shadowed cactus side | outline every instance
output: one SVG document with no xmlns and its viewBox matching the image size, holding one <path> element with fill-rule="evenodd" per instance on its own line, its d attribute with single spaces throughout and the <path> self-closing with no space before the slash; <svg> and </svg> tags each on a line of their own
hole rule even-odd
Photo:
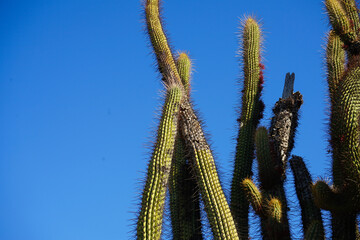
<svg viewBox="0 0 360 240">
<path fill-rule="evenodd" d="M 264 66 L 261 61 L 262 32 L 255 18 L 248 17 L 242 22 L 241 43 L 241 50 L 243 78 L 242 101 L 231 189 L 229 205 L 220 182 L 214 158 L 202 126 L 190 100 L 191 59 L 183 52 L 176 55 L 172 52 L 163 28 L 159 5 L 159 0 L 145 0 L 146 23 L 149 36 L 166 91 L 166 96 L 153 153 L 149 163 L 137 226 L 137 239 L 157 240 L 161 238 L 166 193 L 169 189 L 170 205 L 170 213 L 173 239 L 204 239 L 200 205 L 203 205 L 214 239 L 249 239 L 249 203 L 260 218 L 261 234 L 263 239 L 274 239 L 284 240 L 291 239 L 288 218 L 288 209 L 284 186 L 288 159 L 294 146 L 294 138 L 298 122 L 298 113 L 303 98 L 299 92 L 293 93 L 295 74 L 287 74 L 283 95 L 275 105 L 269 129 L 258 127 L 264 107 L 261 97 L 264 79 L 263 74 Z M 328 35 L 328 44 L 326 50 L 326 63 L 331 107 L 330 122 L 330 145 L 332 149 L 333 165 L 333 186 L 321 180 L 311 185 L 311 177 L 301 157 L 293 156 L 289 162 L 295 179 L 295 187 L 301 208 L 304 239 L 309 240 L 324 239 L 324 228 L 319 207 L 332 212 L 333 239 L 355 239 L 359 235 L 355 216 L 360 212 L 360 153 L 359 149 L 360 129 L 360 54 L 359 34 L 360 22 L 355 0 L 326 0 L 325 5 L 333 28 Z M 259 187 L 254 183 L 252 170 L 255 153 L 258 164 L 258 173 Z"/>
</svg>

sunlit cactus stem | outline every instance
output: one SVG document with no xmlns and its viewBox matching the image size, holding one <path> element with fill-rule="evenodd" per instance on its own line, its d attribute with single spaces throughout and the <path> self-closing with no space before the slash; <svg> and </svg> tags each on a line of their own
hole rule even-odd
<svg viewBox="0 0 360 240">
<path fill-rule="evenodd" d="M 246 194 L 242 191 L 241 183 L 244 179 L 252 176 L 252 166 L 254 155 L 254 134 L 260 119 L 261 119 L 264 106 L 260 99 L 263 81 L 263 66 L 260 61 L 261 57 L 261 31 L 258 23 L 252 18 L 247 18 L 243 23 L 241 37 L 242 46 L 241 53 L 243 61 L 243 71 L 244 79 L 242 101 L 241 115 L 238 120 L 240 125 L 238 134 L 233 176 L 231 188 L 231 209 L 238 227 L 239 232 L 241 239 L 249 239 L 249 231 L 248 218 L 249 204 L 246 198 Z"/>
<path fill-rule="evenodd" d="M 175 85 L 168 88 L 167 95 L 159 127 L 157 133 L 157 141 L 148 167 L 145 186 L 143 190 L 141 208 L 137 226 L 137 238 L 140 239 L 155 240 L 160 239 L 162 227 L 164 206 L 166 193 L 171 165 L 171 160 L 173 156 L 174 144 L 177 134 L 177 130 L 179 115 L 179 108 L 183 93 L 182 94 L 182 89 Z"/>
</svg>

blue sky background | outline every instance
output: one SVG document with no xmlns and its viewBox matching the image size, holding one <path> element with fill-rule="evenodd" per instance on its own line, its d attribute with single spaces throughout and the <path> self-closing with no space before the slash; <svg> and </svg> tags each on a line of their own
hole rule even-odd
<svg viewBox="0 0 360 240">
<path fill-rule="evenodd" d="M 154 139 L 151 132 L 157 125 L 156 116 L 161 105 L 160 90 L 162 89 L 144 29 L 141 1 L 89 0 L 2 0 L 0 4 L 0 207 L 0 240 L 68 240 L 127 239 L 132 236 L 133 223 L 140 193 L 139 183 L 143 179 L 149 157 L 149 147 Z M 264 33 L 265 85 L 263 99 L 267 107 L 262 124 L 268 126 L 272 107 L 281 95 L 285 72 L 296 72 L 295 90 L 302 92 L 304 99 L 294 153 L 304 157 L 314 178 L 329 176 L 330 159 L 326 153 L 327 143 L 326 86 L 322 47 L 328 24 L 321 1 L 307 0 L 299 1 L 279 0 L 267 1 L 263 0 L 241 1 L 236 0 L 216 1 L 166 0 L 163 5 L 166 27 L 175 50 L 188 50 L 194 62 L 193 85 L 193 98 L 206 124 L 206 129 L 210 134 L 225 188 L 229 189 L 235 145 L 237 109 L 239 105 L 239 87 L 236 83 L 241 75 L 237 56 L 239 19 L 248 13 L 262 20 Z M 295 236 L 300 237 L 298 209 L 291 208 L 291 220 Z M 289 193 L 293 206 L 296 202 L 289 173 Z"/>
</svg>

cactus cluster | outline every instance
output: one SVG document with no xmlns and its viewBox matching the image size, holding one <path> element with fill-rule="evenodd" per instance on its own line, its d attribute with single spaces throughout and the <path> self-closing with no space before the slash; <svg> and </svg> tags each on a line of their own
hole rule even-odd
<svg viewBox="0 0 360 240">
<path fill-rule="evenodd" d="M 262 238 L 268 240 L 292 239 L 288 218 L 288 208 L 284 185 L 289 162 L 294 178 L 294 183 L 301 210 L 304 239 L 311 240 L 326 238 L 320 209 L 329 210 L 332 215 L 332 239 L 359 239 L 356 217 L 360 210 L 360 151 L 359 146 L 360 130 L 360 22 L 355 0 L 326 0 L 325 4 L 332 28 L 328 35 L 328 42 L 326 50 L 326 63 L 331 111 L 329 125 L 333 180 L 331 185 L 327 182 L 319 180 L 314 183 L 302 158 L 298 156 L 291 156 L 299 117 L 298 113 L 303 101 L 300 92 L 293 93 L 295 74 L 286 74 L 284 92 L 273 108 L 273 116 L 268 129 L 259 125 L 264 108 L 261 96 L 264 80 L 264 66 L 261 60 L 262 32 L 258 22 L 253 17 L 247 17 L 242 23 L 242 30 L 240 35 L 243 78 L 242 103 L 239 124 L 233 174 L 231 185 L 230 202 L 228 202 L 221 185 L 214 158 L 201 124 L 190 99 L 192 62 L 186 52 L 174 54 L 165 35 L 159 8 L 159 0 L 145 0 L 146 25 L 166 93 L 155 146 L 148 166 L 136 231 L 137 239 L 157 240 L 161 238 L 166 195 L 168 190 L 172 233 L 173 239 L 204 239 L 203 230 L 201 201 L 214 239 L 249 239 L 249 214 L 250 206 L 260 218 L 261 234 Z M 253 161 L 256 157 L 259 176 L 253 176 Z"/>
</svg>

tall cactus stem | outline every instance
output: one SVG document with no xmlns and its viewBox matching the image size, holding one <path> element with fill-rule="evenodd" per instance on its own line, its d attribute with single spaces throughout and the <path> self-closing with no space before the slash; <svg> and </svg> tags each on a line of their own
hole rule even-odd
<svg viewBox="0 0 360 240">
<path fill-rule="evenodd" d="M 320 222 L 315 220 L 311 222 L 307 228 L 306 232 L 304 232 L 304 239 L 307 240 L 324 240 L 325 238 L 323 225 L 322 221 Z"/>
<path fill-rule="evenodd" d="M 171 165 L 171 161 L 173 154 L 175 140 L 177 133 L 178 118 L 179 108 L 182 97 L 182 89 L 176 86 L 171 86 L 167 91 L 167 95 L 163 110 L 161 119 L 157 134 L 157 139 L 153 153 L 147 171 L 147 177 L 143 193 L 140 213 L 137 225 L 137 238 L 142 239 L 153 240 L 160 239 L 161 234 L 162 222 L 166 193 Z"/>
<path fill-rule="evenodd" d="M 262 72 L 263 66 L 260 61 L 261 43 L 261 32 L 258 23 L 252 18 L 248 18 L 243 22 L 242 41 L 242 50 L 244 82 L 242 101 L 241 117 L 238 120 L 240 125 L 237 142 L 234 167 L 234 171 L 231 188 L 231 209 L 238 227 L 240 235 L 242 239 L 248 239 L 248 219 L 249 203 L 247 202 L 245 194 L 242 189 L 241 183 L 244 179 L 252 176 L 252 166 L 254 155 L 254 137 L 257 126 L 261 117 L 264 106 L 260 98 L 263 81 L 263 76 Z"/>
<path fill-rule="evenodd" d="M 298 156 L 293 156 L 290 160 L 290 164 L 294 177 L 294 182 L 297 196 L 300 204 L 301 210 L 303 230 L 304 234 L 309 234 L 309 236 L 324 236 L 324 231 L 322 219 L 320 210 L 315 204 L 311 189 L 312 180 L 309 172 L 302 158 Z M 311 228 L 313 230 L 308 230 Z M 311 239 L 316 239 L 315 237 Z M 324 237 L 321 238 L 324 239 Z"/>
</svg>

